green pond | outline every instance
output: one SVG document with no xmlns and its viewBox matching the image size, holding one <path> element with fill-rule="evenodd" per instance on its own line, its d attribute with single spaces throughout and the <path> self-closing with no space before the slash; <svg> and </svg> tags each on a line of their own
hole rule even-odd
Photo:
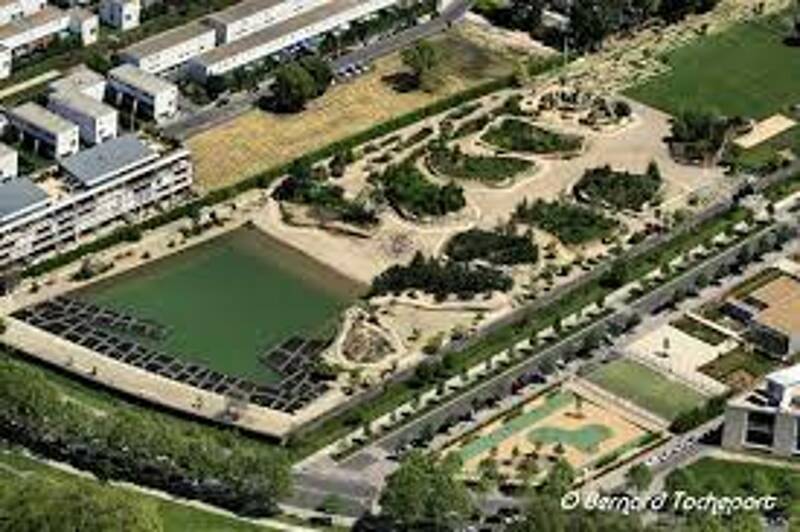
<svg viewBox="0 0 800 532">
<path fill-rule="evenodd" d="M 270 238 L 257 229 L 243 228 L 186 250 L 92 285 L 76 295 L 102 305 L 128 312 L 138 317 L 152 319 L 169 328 L 170 335 L 159 347 L 177 357 L 198 362 L 223 373 L 264 382 L 273 381 L 278 377 L 258 360 L 259 355 L 293 335 L 310 336 L 335 323 L 338 314 L 359 295 L 363 288 L 303 254 Z"/>
</svg>

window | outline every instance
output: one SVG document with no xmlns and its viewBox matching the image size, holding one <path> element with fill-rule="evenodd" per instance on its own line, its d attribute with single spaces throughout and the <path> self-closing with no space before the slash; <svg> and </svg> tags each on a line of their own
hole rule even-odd
<svg viewBox="0 0 800 532">
<path fill-rule="evenodd" d="M 745 440 L 748 444 L 767 447 L 772 447 L 774 443 L 774 436 L 775 416 L 774 414 L 759 412 L 749 412 L 747 418 L 747 428 Z"/>
</svg>

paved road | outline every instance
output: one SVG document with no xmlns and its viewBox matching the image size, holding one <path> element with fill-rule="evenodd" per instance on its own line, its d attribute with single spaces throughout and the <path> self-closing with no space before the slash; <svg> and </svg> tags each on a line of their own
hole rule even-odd
<svg viewBox="0 0 800 532">
<path fill-rule="evenodd" d="M 443 31 L 466 14 L 473 0 L 456 0 L 437 17 L 404 31 L 358 49 L 335 60 L 331 64 L 335 72 L 347 66 L 355 64 L 365 64 L 404 48 L 421 39 L 429 37 Z M 233 94 L 226 105 L 218 107 L 216 103 L 205 107 L 197 108 L 185 104 L 186 108 L 181 117 L 164 128 L 165 135 L 180 140 L 184 140 L 191 136 L 229 121 L 249 111 L 261 97 L 269 93 L 266 88 L 259 91 Z M 267 87 L 271 81 L 267 79 L 261 86 Z"/>
</svg>

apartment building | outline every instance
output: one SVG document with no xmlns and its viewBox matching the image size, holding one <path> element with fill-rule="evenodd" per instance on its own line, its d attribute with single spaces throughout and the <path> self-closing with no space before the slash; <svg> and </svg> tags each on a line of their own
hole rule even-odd
<svg viewBox="0 0 800 532">
<path fill-rule="evenodd" d="M 216 30 L 218 45 L 229 44 L 266 28 L 294 17 L 306 11 L 324 4 L 328 0 L 245 0 L 245 1 L 208 16 L 207 23 Z"/>
<path fill-rule="evenodd" d="M 47 4 L 47 0 L 0 0 L 0 26 L 8 24 L 13 21 L 30 16 L 44 9 Z"/>
<path fill-rule="evenodd" d="M 157 122 L 161 122 L 177 114 L 178 96 L 178 89 L 176 85 L 132 65 L 124 64 L 111 70 L 109 74 L 107 92 L 107 100 L 119 109 L 131 110 L 134 114 L 152 118 Z"/>
<path fill-rule="evenodd" d="M 4 144 L 0 143 L 0 182 L 3 182 L 15 177 L 18 175 L 18 154 L 16 150 Z"/>
<path fill-rule="evenodd" d="M 59 171 L 44 181 L 35 183 L 27 178 L 17 178 L 0 184 L 0 268 L 32 264 L 56 253 L 62 253 L 93 237 L 97 233 L 111 228 L 116 221 L 144 219 L 151 214 L 150 208 L 159 207 L 169 208 L 185 200 L 193 181 L 193 170 L 189 151 L 182 147 L 169 146 L 137 135 L 125 135 L 81 152 L 60 162 Z"/>
<path fill-rule="evenodd" d="M 202 82 L 213 76 L 221 76 L 250 63 L 261 60 L 283 50 L 307 41 L 359 19 L 366 17 L 380 10 L 397 4 L 399 0 L 331 0 L 260 30 L 191 59 L 187 67 L 192 77 Z"/>
<path fill-rule="evenodd" d="M 784 358 L 800 351 L 800 282 L 793 276 L 785 272 L 741 298 L 735 297 L 728 299 L 722 309 L 726 314 L 748 326 L 748 338 L 764 351 L 774 356 Z"/>
<path fill-rule="evenodd" d="M 756 389 L 729 401 L 726 408 L 722 444 L 724 448 L 737 451 L 754 450 L 786 457 L 800 456 L 800 364 L 789 368 L 777 371 L 768 375 L 763 383 Z"/>
<path fill-rule="evenodd" d="M 48 107 L 51 111 L 77 125 L 78 125 L 80 138 L 86 145 L 95 145 L 117 137 L 118 129 L 118 114 L 116 109 L 78 91 L 67 90 L 50 94 Z"/>
<path fill-rule="evenodd" d="M 107 82 L 104 76 L 90 69 L 83 64 L 73 69 L 65 76 L 54 81 L 49 84 L 49 90 L 54 93 L 59 92 L 79 92 L 96 100 L 101 101 L 104 99 L 106 90 Z"/>
<path fill-rule="evenodd" d="M 103 23 L 116 29 L 123 31 L 127 31 L 135 28 L 140 25 L 141 13 L 142 6 L 139 0 L 102 0 L 99 9 L 100 18 Z"/>
<path fill-rule="evenodd" d="M 78 126 L 51 112 L 38 104 L 30 102 L 16 107 L 7 112 L 9 122 L 20 141 L 32 146 L 34 150 L 51 158 L 62 158 L 76 153 L 79 149 L 79 130 Z"/>
<path fill-rule="evenodd" d="M 122 61 L 140 68 L 148 73 L 160 73 L 180 66 L 192 58 L 210 50 L 216 46 L 216 33 L 214 29 L 200 22 L 194 22 L 162 33 L 133 45 L 123 50 L 120 54 Z"/>
</svg>

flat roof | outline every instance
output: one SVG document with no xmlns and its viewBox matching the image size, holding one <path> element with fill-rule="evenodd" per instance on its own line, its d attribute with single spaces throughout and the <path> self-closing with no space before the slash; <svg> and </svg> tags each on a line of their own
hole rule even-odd
<svg viewBox="0 0 800 532">
<path fill-rule="evenodd" d="M 333 0 L 328 3 L 304 12 L 283 22 L 268 27 L 236 41 L 216 48 L 200 55 L 191 61 L 206 66 L 212 65 L 248 50 L 270 42 L 326 19 L 331 18 L 361 5 L 361 0 Z"/>
<path fill-rule="evenodd" d="M 762 324 L 788 334 L 800 334 L 800 282 L 788 275 L 783 275 L 752 292 L 748 297 L 757 300 L 767 307 L 756 315 L 756 320 Z"/>
<path fill-rule="evenodd" d="M 46 5 L 44 9 L 27 17 L 21 18 L 13 21 L 0 27 L 0 40 L 4 40 L 26 32 L 32 29 L 62 18 L 68 18 L 69 16 L 66 12 L 51 5 Z"/>
<path fill-rule="evenodd" d="M 117 173 L 132 166 L 157 158 L 158 154 L 135 134 L 128 134 L 80 152 L 61 161 L 61 168 L 87 188 L 97 186 Z"/>
<path fill-rule="evenodd" d="M 17 151 L 13 148 L 4 143 L 0 142 L 0 158 L 8 156 L 13 154 L 17 154 Z"/>
<path fill-rule="evenodd" d="M 202 35 L 210 32 L 215 33 L 214 29 L 200 22 L 196 21 L 161 33 L 149 38 L 136 43 L 122 50 L 121 54 L 137 58 L 143 58 L 160 52 L 194 39 Z"/>
<path fill-rule="evenodd" d="M 10 180 L 0 184 L 0 220 L 4 220 L 15 214 L 38 205 L 48 200 L 48 195 L 28 178 L 22 177 Z"/>
<path fill-rule="evenodd" d="M 787 368 L 778 370 L 767 375 L 767 380 L 785 387 L 791 387 L 800 384 L 800 364 L 798 364 Z"/>
<path fill-rule="evenodd" d="M 55 91 L 71 89 L 75 89 L 79 90 L 88 87 L 94 86 L 106 82 L 105 77 L 99 73 L 92 70 L 85 65 L 80 65 L 69 72 L 66 76 L 52 81 L 49 85 L 50 89 Z"/>
<path fill-rule="evenodd" d="M 59 103 L 65 106 L 94 118 L 101 118 L 118 113 L 114 108 L 82 93 L 73 89 L 71 90 L 59 91 L 50 95 L 50 101 Z"/>
<path fill-rule="evenodd" d="M 168 91 L 174 91 L 178 88 L 173 84 L 154 74 L 149 73 L 133 65 L 127 64 L 123 64 L 109 71 L 109 76 L 114 79 L 120 82 L 152 95 Z"/>
<path fill-rule="evenodd" d="M 208 16 L 208 19 L 223 24 L 229 24 L 240 20 L 265 10 L 273 8 L 281 4 L 286 3 L 287 0 L 246 0 L 238 4 L 212 14 Z"/>
<path fill-rule="evenodd" d="M 10 110 L 9 114 L 14 117 L 44 131 L 55 134 L 65 133 L 76 130 L 78 126 L 68 121 L 38 104 L 33 102 L 28 102 Z"/>
</svg>

